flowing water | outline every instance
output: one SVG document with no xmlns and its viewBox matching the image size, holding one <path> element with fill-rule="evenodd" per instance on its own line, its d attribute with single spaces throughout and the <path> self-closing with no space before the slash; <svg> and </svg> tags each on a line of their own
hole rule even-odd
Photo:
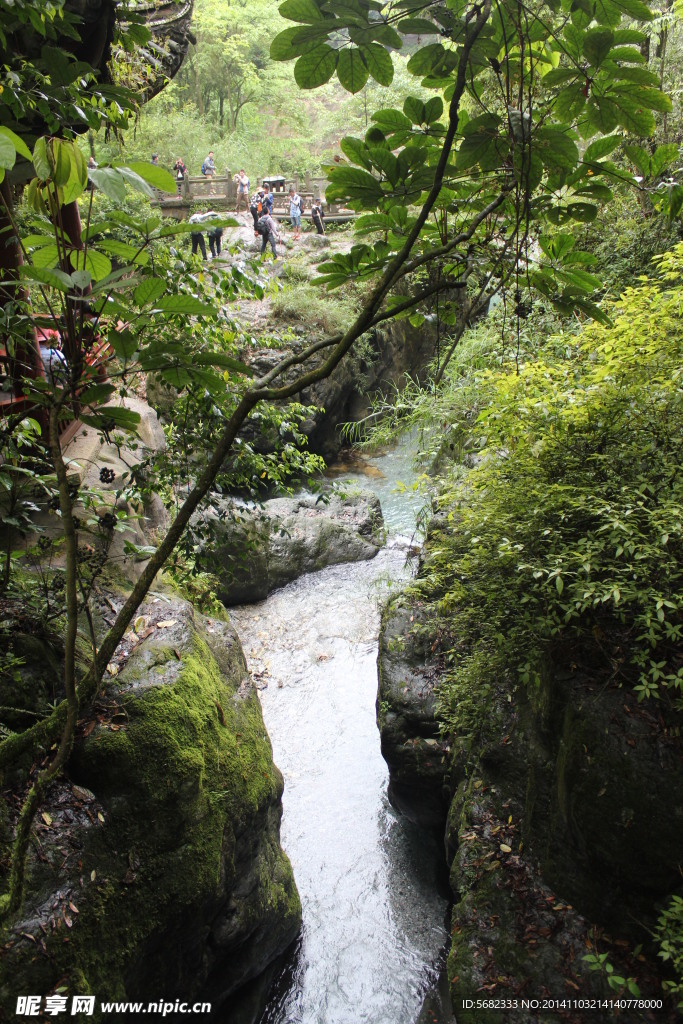
<svg viewBox="0 0 683 1024">
<path fill-rule="evenodd" d="M 410 457 L 400 450 L 374 461 L 362 483 L 380 493 L 389 534 L 388 544 L 373 561 L 331 567 L 298 580 L 257 605 L 230 610 L 259 687 L 265 721 L 285 783 L 282 843 L 291 860 L 303 906 L 303 935 L 276 982 L 260 1024 L 415 1024 L 429 991 L 436 986 L 445 939 L 446 900 L 440 883 L 441 857 L 437 843 L 394 813 L 386 797 L 387 769 L 380 753 L 375 717 L 377 644 L 381 600 L 411 574 L 406 562 L 407 541 L 392 535 L 412 536 L 417 508 L 424 502 L 412 493 L 394 494 L 395 479 L 408 480 Z"/>
</svg>

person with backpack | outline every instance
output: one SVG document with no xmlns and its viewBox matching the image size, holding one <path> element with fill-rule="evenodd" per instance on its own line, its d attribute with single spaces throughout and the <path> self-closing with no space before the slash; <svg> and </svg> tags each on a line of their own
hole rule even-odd
<svg viewBox="0 0 683 1024">
<path fill-rule="evenodd" d="M 214 160 L 214 154 L 211 150 L 201 166 L 201 171 L 202 175 L 209 179 L 209 193 L 214 193 L 213 179 L 216 173 L 216 168 Z"/>
<path fill-rule="evenodd" d="M 301 231 L 301 216 L 303 212 L 303 202 L 298 194 L 292 186 L 289 190 L 289 208 L 290 220 L 293 230 L 293 240 L 299 240 Z"/>
<path fill-rule="evenodd" d="M 257 222 L 257 232 L 262 236 L 261 255 L 265 252 L 267 243 L 270 242 L 274 258 L 277 259 L 277 243 L 280 237 L 277 223 L 269 213 L 263 212 Z"/>
<path fill-rule="evenodd" d="M 249 208 L 252 215 L 254 226 L 254 238 L 258 237 L 259 233 L 257 227 L 257 223 L 262 212 L 263 189 L 259 186 L 252 196 Z"/>
</svg>

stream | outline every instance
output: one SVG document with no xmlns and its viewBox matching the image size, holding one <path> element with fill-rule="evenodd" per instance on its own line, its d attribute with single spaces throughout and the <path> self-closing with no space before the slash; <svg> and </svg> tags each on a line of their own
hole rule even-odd
<svg viewBox="0 0 683 1024">
<path fill-rule="evenodd" d="M 342 476 L 380 495 L 389 543 L 372 561 L 334 566 L 299 579 L 258 604 L 230 610 L 260 692 L 265 722 L 274 747 L 274 759 L 285 779 L 282 845 L 290 858 L 303 906 L 303 931 L 295 949 L 280 969 L 259 1024 L 412 1024 L 419 1020 L 448 1020 L 434 1011 L 446 935 L 442 854 L 436 841 L 403 819 L 391 808 L 386 795 L 388 772 L 381 755 L 375 715 L 377 646 L 381 604 L 389 592 L 411 576 L 405 557 L 415 528 L 416 512 L 425 500 L 409 490 L 395 494 L 396 480 L 407 483 L 412 476 L 410 452 L 400 448 L 365 465 L 363 473 Z"/>
</svg>

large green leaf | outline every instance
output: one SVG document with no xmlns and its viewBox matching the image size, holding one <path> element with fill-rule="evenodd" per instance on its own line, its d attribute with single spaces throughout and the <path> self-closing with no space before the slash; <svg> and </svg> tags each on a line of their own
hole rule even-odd
<svg viewBox="0 0 683 1024">
<path fill-rule="evenodd" d="M 155 309 L 170 313 L 180 313 L 194 315 L 215 315 L 216 311 L 215 307 L 193 296 L 182 294 L 174 294 L 172 295 L 166 295 L 155 301 L 154 306 Z"/>
<path fill-rule="evenodd" d="M 678 160 L 679 154 L 679 146 L 674 143 L 658 146 L 651 158 L 651 173 L 653 177 L 657 177 L 669 166 L 674 162 Z"/>
<path fill-rule="evenodd" d="M 608 155 L 623 141 L 621 136 L 617 135 L 610 135 L 597 139 L 588 146 L 583 155 L 583 159 L 585 163 L 595 162 Z"/>
<path fill-rule="evenodd" d="M 591 135 L 596 131 L 607 134 L 612 132 L 620 122 L 619 109 L 611 97 L 594 94 L 590 98 L 586 108 L 588 124 L 592 130 Z"/>
<path fill-rule="evenodd" d="M 405 116 L 402 112 L 395 109 L 382 109 L 372 115 L 372 120 L 387 134 L 392 134 L 398 132 L 411 131 L 413 126 L 411 120 Z"/>
<path fill-rule="evenodd" d="M 0 167 L 7 169 L 12 169 L 16 160 L 16 150 L 14 145 L 10 138 L 3 134 L 0 134 Z"/>
<path fill-rule="evenodd" d="M 115 239 L 104 239 L 98 243 L 99 248 L 103 251 L 121 260 L 142 265 L 146 265 L 149 261 L 149 254 L 138 247 Z"/>
<path fill-rule="evenodd" d="M 556 99 L 554 108 L 556 116 L 561 120 L 567 122 L 572 122 L 580 115 L 586 103 L 586 95 L 583 82 L 576 82 L 561 90 Z M 616 123 L 611 127 L 616 127 Z"/>
<path fill-rule="evenodd" d="M 53 169 L 53 163 L 48 152 L 48 141 L 43 136 L 36 140 L 32 156 L 32 160 L 37 177 L 43 181 L 48 180 L 51 176 Z"/>
<path fill-rule="evenodd" d="M 397 158 L 392 152 L 383 147 L 369 147 L 369 154 L 373 163 L 388 180 L 393 187 L 397 185 L 399 178 L 399 166 Z"/>
<path fill-rule="evenodd" d="M 94 281 L 98 281 L 106 277 L 112 271 L 112 264 L 108 257 L 96 250 L 90 248 L 86 251 L 80 250 L 73 250 L 70 254 L 70 261 L 75 270 L 87 270 L 91 275 Z"/>
<path fill-rule="evenodd" d="M 408 62 L 407 68 L 410 73 L 419 76 L 427 75 L 434 72 L 441 64 L 446 54 L 444 46 L 440 43 L 433 43 L 419 49 L 413 54 Z"/>
<path fill-rule="evenodd" d="M 108 339 L 109 343 L 118 357 L 125 360 L 129 360 L 134 355 L 138 348 L 139 339 L 139 335 L 127 328 L 119 331 L 115 330 L 111 330 L 108 335 Z"/>
<path fill-rule="evenodd" d="M 360 140 L 353 137 L 344 137 L 340 142 L 340 147 L 343 153 L 354 163 L 362 166 L 370 171 L 372 164 L 368 153 L 367 146 Z"/>
<path fill-rule="evenodd" d="M 360 47 L 363 58 L 370 74 L 377 83 L 383 86 L 387 86 L 391 84 L 394 74 L 394 65 L 390 54 L 383 46 L 377 43 L 372 42 Z"/>
<path fill-rule="evenodd" d="M 50 286 L 64 293 L 71 291 L 73 284 L 71 276 L 56 268 L 41 267 L 34 264 L 26 264 L 19 267 L 19 273 L 22 280 L 28 283 L 41 284 Z"/>
<path fill-rule="evenodd" d="M 649 21 L 653 20 L 653 14 L 649 7 L 641 0 L 619 0 L 618 5 L 622 12 L 627 15 L 636 20 Z"/>
<path fill-rule="evenodd" d="M 563 170 L 572 170 L 578 162 L 579 156 L 577 145 L 568 133 L 559 129 L 551 128 L 541 128 L 536 133 L 537 152 L 546 166 Z"/>
<path fill-rule="evenodd" d="M 15 133 L 10 129 L 4 126 L 0 126 L 0 135 L 2 135 L 9 139 L 18 154 L 26 159 L 30 161 L 32 159 L 30 151 L 24 141 Z"/>
<path fill-rule="evenodd" d="M 176 194 L 176 181 L 172 174 L 167 170 L 159 166 L 148 162 L 140 161 L 135 161 L 125 165 L 128 169 L 141 178 L 151 187 L 167 193 Z"/>
<path fill-rule="evenodd" d="M 147 278 L 138 285 L 133 294 L 134 301 L 141 306 L 154 302 L 162 296 L 166 290 L 166 285 L 164 281 L 159 278 Z"/>
<path fill-rule="evenodd" d="M 117 169 L 111 168 L 102 168 L 98 169 L 88 169 L 88 175 L 94 185 L 98 188 L 111 200 L 118 203 L 125 201 L 126 191 L 124 179 Z"/>
<path fill-rule="evenodd" d="M 424 18 L 414 17 L 407 17 L 402 19 L 395 24 L 396 29 L 403 35 L 416 35 L 423 36 L 433 34 L 439 35 L 441 30 L 438 25 Z"/>
<path fill-rule="evenodd" d="M 629 159 L 643 177 L 648 177 L 650 174 L 650 154 L 641 147 L 633 144 L 625 144 L 624 150 Z"/>
<path fill-rule="evenodd" d="M 361 56 L 361 51 L 355 47 L 341 49 L 338 53 L 337 68 L 337 75 L 340 83 L 349 93 L 356 94 L 364 87 L 368 79 L 369 71 Z"/>
<path fill-rule="evenodd" d="M 593 29 L 585 34 L 583 45 L 583 51 L 586 58 L 594 68 L 598 68 L 609 53 L 613 44 L 613 33 L 608 29 Z"/>
<path fill-rule="evenodd" d="M 430 125 L 438 121 L 443 113 L 443 101 L 440 96 L 436 96 L 429 99 L 425 105 L 425 113 L 424 118 L 426 123 Z"/>
<path fill-rule="evenodd" d="M 294 69 L 294 75 L 297 85 L 303 89 L 312 89 L 324 84 L 329 81 L 336 69 L 339 51 L 333 50 L 327 43 L 303 53 L 296 62 Z"/>
<path fill-rule="evenodd" d="M 326 191 L 327 198 L 332 201 L 338 198 L 358 199 L 368 202 L 376 202 L 383 197 L 383 191 L 379 182 L 374 176 L 359 168 L 351 167 L 335 167 L 330 172 L 331 182 Z"/>
<path fill-rule="evenodd" d="M 32 255 L 32 263 L 34 267 L 44 268 L 56 266 L 59 261 L 59 251 L 54 243 L 35 250 Z"/>
<path fill-rule="evenodd" d="M 306 48 L 306 41 L 302 34 L 300 26 L 294 26 L 284 30 L 276 35 L 272 41 L 270 47 L 270 56 L 273 61 L 288 61 L 303 54 Z"/>
<path fill-rule="evenodd" d="M 403 106 L 404 113 L 414 124 L 419 125 L 424 123 L 426 114 L 424 102 L 418 98 L 410 96 L 405 99 Z"/>
<path fill-rule="evenodd" d="M 314 23 L 323 20 L 323 16 L 314 0 L 286 0 L 279 7 L 279 11 L 282 17 L 291 21 L 307 23 Z"/>
</svg>

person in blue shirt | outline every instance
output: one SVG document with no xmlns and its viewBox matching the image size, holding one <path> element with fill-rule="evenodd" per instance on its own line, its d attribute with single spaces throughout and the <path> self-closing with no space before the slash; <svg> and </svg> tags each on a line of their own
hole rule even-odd
<svg viewBox="0 0 683 1024">
<path fill-rule="evenodd" d="M 302 200 L 293 187 L 289 189 L 289 209 L 290 219 L 293 230 L 293 239 L 296 240 L 300 239 L 301 226 Z"/>
</svg>

